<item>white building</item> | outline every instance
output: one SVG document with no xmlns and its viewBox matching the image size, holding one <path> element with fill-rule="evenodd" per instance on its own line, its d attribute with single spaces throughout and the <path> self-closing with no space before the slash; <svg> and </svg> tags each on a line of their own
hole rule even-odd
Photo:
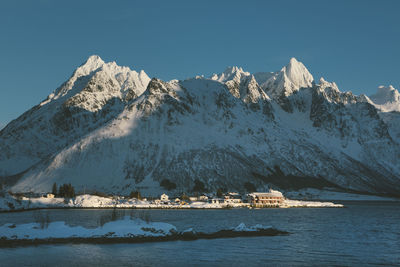
<svg viewBox="0 0 400 267">
<path fill-rule="evenodd" d="M 231 192 L 227 193 L 224 197 L 224 203 L 228 204 L 231 203 L 242 203 L 242 199 L 241 195 L 237 194 L 239 193 L 234 192 Z"/>
<path fill-rule="evenodd" d="M 165 194 L 162 194 L 160 198 L 161 201 L 164 202 L 168 202 L 169 200 L 169 196 Z"/>
<path fill-rule="evenodd" d="M 204 201 L 207 202 L 209 198 L 207 197 L 209 196 L 204 195 L 200 195 L 202 196 L 199 196 L 198 200 L 200 201 Z"/>
<path fill-rule="evenodd" d="M 209 203 L 216 204 L 220 204 L 224 203 L 224 199 L 220 198 L 211 198 L 213 199 L 209 199 Z"/>
</svg>

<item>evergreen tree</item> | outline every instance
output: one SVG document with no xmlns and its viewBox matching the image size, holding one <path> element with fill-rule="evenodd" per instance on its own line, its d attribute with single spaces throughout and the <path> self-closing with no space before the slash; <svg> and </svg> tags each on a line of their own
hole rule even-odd
<svg viewBox="0 0 400 267">
<path fill-rule="evenodd" d="M 221 198 L 222 197 L 224 193 L 222 189 L 220 188 L 218 188 L 216 193 L 217 197 Z"/>
<path fill-rule="evenodd" d="M 70 184 L 64 184 L 59 187 L 59 196 L 62 197 L 67 198 L 71 198 L 75 197 L 75 192 L 73 186 Z"/>
<path fill-rule="evenodd" d="M 57 187 L 56 183 L 54 183 L 52 189 L 52 194 L 55 196 L 59 195 L 57 193 Z"/>
<path fill-rule="evenodd" d="M 184 192 L 181 197 L 182 202 L 183 201 L 190 202 L 190 200 L 189 196 L 187 196 Z"/>
<path fill-rule="evenodd" d="M 70 183 L 69 185 L 69 192 L 68 190 L 69 194 L 70 199 L 71 198 L 75 197 L 75 192 L 74 188 Z"/>
<path fill-rule="evenodd" d="M 142 198 L 140 192 L 136 191 L 132 191 L 130 194 L 130 198 L 135 198 L 139 200 L 143 199 Z"/>
</svg>

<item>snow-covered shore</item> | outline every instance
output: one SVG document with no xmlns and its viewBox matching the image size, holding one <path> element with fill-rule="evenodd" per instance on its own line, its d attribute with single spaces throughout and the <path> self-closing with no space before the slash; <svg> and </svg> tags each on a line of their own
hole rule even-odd
<svg viewBox="0 0 400 267">
<path fill-rule="evenodd" d="M 343 192 L 339 192 L 332 190 L 323 190 L 311 188 L 302 189 L 297 191 L 289 191 L 285 192 L 285 196 L 291 199 L 298 199 L 310 201 L 369 201 L 400 201 L 400 199 L 398 198 L 385 197 L 381 196 L 360 194 Z"/>
<path fill-rule="evenodd" d="M 8 194 L 4 198 L 0 198 L 0 211 L 13 211 L 37 209 L 56 208 L 125 208 L 148 209 L 154 208 L 157 209 L 213 209 L 236 208 L 246 208 L 250 207 L 250 203 L 222 203 L 194 202 L 184 205 L 172 203 L 166 204 L 140 200 L 133 198 L 125 198 L 119 197 L 111 198 L 85 194 L 77 196 L 71 199 L 57 198 L 47 198 L 43 197 L 37 198 L 25 198 L 27 197 L 17 198 Z M 336 204 L 328 202 L 301 201 L 285 199 L 283 203 L 280 207 L 284 208 L 297 207 L 343 207 L 343 204 Z"/>
<path fill-rule="evenodd" d="M 31 223 L 15 225 L 10 223 L 0 226 L 0 238 L 13 239 L 35 239 L 58 238 L 67 238 L 78 237 L 82 238 L 97 237 L 121 237 L 144 236 L 163 236 L 170 235 L 176 232 L 176 227 L 168 223 L 156 222 L 146 222 L 139 219 L 132 220 L 128 217 L 126 217 L 122 220 L 106 222 L 102 227 L 94 228 L 85 228 L 81 226 L 70 226 L 65 224 L 65 222 L 51 222 L 45 227 L 41 227 L 39 223 Z"/>
<path fill-rule="evenodd" d="M 307 201 L 306 201 L 286 199 L 280 207 L 283 208 L 305 207 L 311 208 L 315 208 L 319 207 L 324 208 L 341 208 L 345 206 L 342 204 L 337 204 L 330 202 Z"/>
<path fill-rule="evenodd" d="M 87 228 L 80 226 L 70 226 L 61 221 L 45 224 L 41 223 L 13 224 L 10 223 L 0 226 L 0 247 L 5 247 L 19 245 L 31 245 L 61 243 L 98 243 L 141 242 L 155 242 L 164 241 L 187 240 L 205 239 L 224 238 L 250 236 L 266 236 L 285 235 L 290 233 L 279 230 L 269 226 L 257 225 L 248 227 L 242 223 L 235 227 L 207 233 L 194 231 L 192 228 L 184 231 L 178 232 L 175 226 L 168 223 L 158 222 L 148 222 L 138 219 L 132 219 L 125 217 L 121 220 L 116 220 L 108 222 L 103 225 L 96 228 Z"/>
</svg>

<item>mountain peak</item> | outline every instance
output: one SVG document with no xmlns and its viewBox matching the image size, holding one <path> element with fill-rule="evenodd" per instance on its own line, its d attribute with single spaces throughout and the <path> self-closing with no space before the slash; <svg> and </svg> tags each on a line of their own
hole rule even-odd
<svg viewBox="0 0 400 267">
<path fill-rule="evenodd" d="M 268 94 L 273 97 L 288 96 L 297 91 L 301 88 L 308 87 L 312 87 L 314 79 L 308 70 L 303 64 L 293 57 L 290 59 L 289 63 L 278 72 L 266 81 L 262 86 L 263 89 L 266 89 Z"/>
<path fill-rule="evenodd" d="M 392 102 L 399 102 L 400 100 L 400 95 L 398 91 L 392 85 L 386 86 L 381 85 L 381 86 L 378 87 L 376 94 L 372 95 L 370 97 L 373 102 L 379 105 L 381 105 Z"/>
<path fill-rule="evenodd" d="M 221 82 L 225 82 L 231 80 L 233 80 L 236 76 L 239 81 L 241 77 L 244 76 L 249 76 L 250 74 L 249 72 L 245 72 L 241 67 L 233 66 L 229 66 L 231 67 L 227 67 L 223 73 L 218 74 L 214 74 L 211 78 L 213 80 L 215 80 Z"/>
<path fill-rule="evenodd" d="M 294 57 L 292 57 L 289 62 L 289 64 L 293 65 L 296 64 L 301 63 Z"/>
<path fill-rule="evenodd" d="M 224 72 L 225 73 L 231 73 L 240 72 L 244 72 L 242 68 L 237 66 L 230 66 L 226 68 Z"/>
<path fill-rule="evenodd" d="M 92 63 L 100 62 L 102 65 L 104 62 L 101 58 L 101 57 L 97 55 L 90 55 L 85 64 Z"/>
<path fill-rule="evenodd" d="M 302 63 L 298 61 L 293 57 L 290 60 L 288 65 L 284 67 L 281 71 L 285 73 L 288 79 L 295 85 L 301 87 L 307 87 L 311 86 L 314 79 L 313 77 L 308 70 Z"/>
<path fill-rule="evenodd" d="M 378 87 L 377 93 L 387 94 L 389 93 L 394 94 L 397 90 L 391 85 L 387 86 L 387 87 L 382 85 Z"/>
<path fill-rule="evenodd" d="M 336 83 L 334 82 L 330 82 L 326 81 L 322 76 L 319 81 L 319 87 L 322 89 L 328 88 L 332 88 L 334 90 L 338 92 L 340 91 Z"/>
<path fill-rule="evenodd" d="M 395 89 L 392 85 L 388 85 L 390 86 L 379 86 L 377 91 L 376 94 L 370 96 L 370 99 L 382 110 L 387 112 L 392 111 L 399 111 L 400 113 L 400 95 L 399 91 Z"/>
<path fill-rule="evenodd" d="M 92 55 L 79 67 L 76 69 L 77 74 L 82 75 L 87 75 L 89 74 L 93 71 L 99 68 L 105 64 L 105 62 L 97 55 Z"/>
<path fill-rule="evenodd" d="M 81 65 L 74 71 L 71 77 L 45 99 L 39 106 L 45 105 L 53 100 L 64 98 L 66 99 L 73 98 L 70 102 L 82 104 L 83 109 L 94 111 L 99 109 L 110 98 L 119 98 L 125 101 L 129 101 L 141 95 L 146 89 L 150 79 L 142 69 L 139 73 L 127 67 L 117 65 L 115 61 L 106 63 L 97 55 L 92 55 Z M 74 100 L 80 98 L 79 102 Z"/>
</svg>

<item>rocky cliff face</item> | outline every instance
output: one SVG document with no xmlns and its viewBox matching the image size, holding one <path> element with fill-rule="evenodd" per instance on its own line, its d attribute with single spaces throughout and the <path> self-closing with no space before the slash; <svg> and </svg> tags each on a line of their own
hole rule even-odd
<svg viewBox="0 0 400 267">
<path fill-rule="evenodd" d="M 158 194 L 164 190 L 159 183 L 165 178 L 176 184 L 176 192 L 191 191 L 196 180 L 201 180 L 209 191 L 220 187 L 243 192 L 245 183 L 251 183 L 261 191 L 269 185 L 283 189 L 309 187 L 327 187 L 384 194 L 400 195 L 400 114 L 396 111 L 383 109 L 381 102 L 363 95 L 356 96 L 349 92 L 341 92 L 336 85 L 321 79 L 317 84 L 302 63 L 294 59 L 279 72 L 250 74 L 235 66 L 209 78 L 193 78 L 182 81 L 174 80 L 167 82 L 149 78 L 143 71 L 139 73 L 112 63 L 104 63 L 98 56 L 93 56 L 76 70 L 69 80 L 51 94 L 47 99 L 7 125 L 0 133 L 0 177 L 14 191 L 49 191 L 53 183 L 72 183 L 78 191 L 85 189 L 121 193 L 139 190 L 146 194 Z"/>
</svg>

